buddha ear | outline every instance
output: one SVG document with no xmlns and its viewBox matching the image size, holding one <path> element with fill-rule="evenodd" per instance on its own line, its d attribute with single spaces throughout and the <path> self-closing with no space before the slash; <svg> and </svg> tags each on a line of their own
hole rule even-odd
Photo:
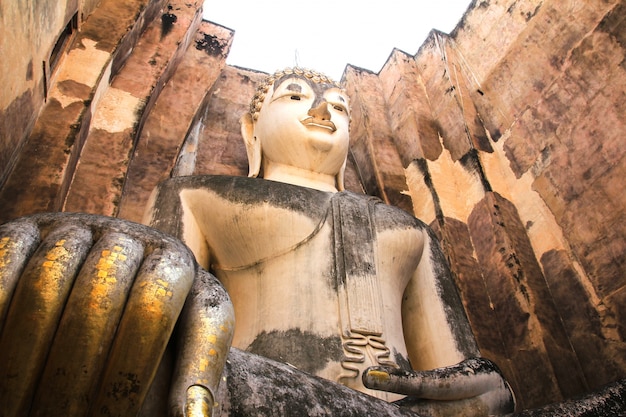
<svg viewBox="0 0 626 417">
<path fill-rule="evenodd" d="M 344 181 L 347 158 L 346 158 L 343 163 L 342 167 L 341 168 L 336 176 L 336 184 L 338 191 L 343 191 L 345 190 Z"/>
<path fill-rule="evenodd" d="M 248 177 L 257 177 L 260 171 L 262 153 L 260 140 L 254 136 L 254 123 L 252 115 L 247 112 L 240 118 L 241 126 L 241 132 L 244 139 L 249 165 L 249 172 Z"/>
</svg>

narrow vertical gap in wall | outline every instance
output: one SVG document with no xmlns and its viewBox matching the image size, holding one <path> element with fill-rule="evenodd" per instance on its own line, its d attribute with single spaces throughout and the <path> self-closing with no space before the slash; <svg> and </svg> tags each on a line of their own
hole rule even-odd
<svg viewBox="0 0 626 417">
<path fill-rule="evenodd" d="M 48 92 L 50 89 L 55 72 L 58 68 L 63 56 L 68 50 L 71 43 L 78 29 L 78 12 L 76 12 L 69 20 L 67 24 L 58 37 L 47 60 L 43 62 L 44 92 L 44 100 L 47 100 Z"/>
<path fill-rule="evenodd" d="M 48 68 L 47 63 L 46 61 L 42 61 L 42 67 L 43 81 L 44 79 L 43 85 L 44 93 L 43 98 L 44 96 L 44 102 L 47 102 L 48 92 Z"/>
</svg>

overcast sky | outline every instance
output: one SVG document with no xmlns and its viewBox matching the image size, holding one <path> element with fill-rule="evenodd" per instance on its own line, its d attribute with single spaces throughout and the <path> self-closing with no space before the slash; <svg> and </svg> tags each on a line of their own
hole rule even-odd
<svg viewBox="0 0 626 417">
<path fill-rule="evenodd" d="M 381 69 L 394 47 L 414 55 L 433 28 L 448 33 L 452 31 L 470 4 L 472 0 L 308 0 L 207 0 L 204 5 L 204 18 L 234 30 L 235 34 L 231 51 L 227 60 L 227 64 L 268 72 L 296 65 L 321 71 L 339 81 L 347 63 L 377 72 Z"/>
</svg>

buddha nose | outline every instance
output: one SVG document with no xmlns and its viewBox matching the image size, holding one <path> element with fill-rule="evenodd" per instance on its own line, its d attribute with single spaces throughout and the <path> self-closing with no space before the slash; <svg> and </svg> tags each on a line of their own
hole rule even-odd
<svg viewBox="0 0 626 417">
<path fill-rule="evenodd" d="M 326 100 L 322 100 L 316 107 L 311 107 L 308 112 L 308 115 L 322 120 L 330 120 L 331 116 L 330 112 L 328 110 L 328 103 Z"/>
</svg>

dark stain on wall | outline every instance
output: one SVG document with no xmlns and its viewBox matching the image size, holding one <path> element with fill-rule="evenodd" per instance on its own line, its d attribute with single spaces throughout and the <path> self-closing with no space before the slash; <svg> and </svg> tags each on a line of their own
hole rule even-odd
<svg viewBox="0 0 626 417">
<path fill-rule="evenodd" d="M 538 12 L 542 5 L 542 1 L 534 10 L 534 11 L 525 13 L 525 17 L 526 21 L 528 21 L 532 19 Z"/>
<path fill-rule="evenodd" d="M 81 98 L 83 100 L 89 100 L 91 93 L 92 88 L 87 85 L 68 79 L 57 83 L 57 86 L 60 92 L 65 95 L 68 96 Z"/>
<path fill-rule="evenodd" d="M 598 30 L 608 33 L 619 45 L 622 49 L 626 49 L 626 4 L 619 2 L 614 9 L 605 16 L 598 26 Z M 626 59 L 623 59 L 619 64 L 626 71 Z"/>
<path fill-rule="evenodd" d="M 438 135 L 443 131 L 441 124 L 436 120 L 430 117 L 419 116 L 418 121 L 420 130 L 419 133 L 420 139 L 419 141 L 425 158 L 434 161 L 439 157 L 443 149 Z"/>
<path fill-rule="evenodd" d="M 227 44 L 227 41 L 223 39 L 220 39 L 216 36 L 204 33 L 202 39 L 196 41 L 196 49 L 201 51 L 205 51 L 209 56 L 216 57 L 225 56 L 229 52 L 224 50 Z"/>
<path fill-rule="evenodd" d="M 415 165 L 423 176 L 423 180 L 425 185 L 430 191 L 433 201 L 435 208 L 436 217 L 440 224 L 443 224 L 443 212 L 441 208 L 441 204 L 437 193 L 436 192 L 428 167 L 427 161 L 422 158 L 414 160 Z"/>
<path fill-rule="evenodd" d="M 33 78 L 33 63 L 31 58 L 27 66 L 26 75 L 26 79 L 27 81 L 31 81 Z"/>
<path fill-rule="evenodd" d="M 626 360 L 626 345 L 613 338 L 610 333 L 603 333 L 603 326 L 613 326 L 615 322 L 614 313 L 609 305 L 602 305 L 602 309 L 597 309 L 589 299 L 578 273 L 572 265 L 565 250 L 551 250 L 541 255 L 541 264 L 544 269 L 547 280 L 571 342 L 579 357 L 583 357 L 587 359 L 580 362 L 588 387 L 601 386 L 608 381 L 620 379 L 620 370 Z"/>
<path fill-rule="evenodd" d="M 29 130 L 28 126 L 34 121 L 35 110 L 33 102 L 33 94 L 32 90 L 27 90 L 18 97 L 5 109 L 0 109 L 0 119 L 3 123 L 0 124 L 0 186 L 3 184 L 13 163 L 11 159 L 15 157 L 14 152 L 19 149 L 22 142 L 27 135 L 24 134 Z M 34 115 L 30 117 L 24 117 L 24 115 Z"/>
<path fill-rule="evenodd" d="M 471 148 L 466 154 L 461 157 L 459 161 L 466 170 L 479 178 L 483 187 L 484 191 L 488 192 L 492 190 L 491 186 L 485 174 L 481 163 L 479 157 L 478 151 L 474 148 Z"/>
<path fill-rule="evenodd" d="M 473 139 L 474 144 L 479 150 L 490 153 L 493 153 L 493 149 L 486 133 L 486 130 L 483 124 L 483 122 L 478 114 L 476 114 L 473 120 L 473 126 L 471 126 L 471 135 Z"/>
<path fill-rule="evenodd" d="M 168 4 L 168 12 L 163 14 L 161 17 L 161 39 L 167 36 L 171 31 L 173 27 L 177 20 L 177 16 L 172 13 L 172 6 Z"/>
</svg>

